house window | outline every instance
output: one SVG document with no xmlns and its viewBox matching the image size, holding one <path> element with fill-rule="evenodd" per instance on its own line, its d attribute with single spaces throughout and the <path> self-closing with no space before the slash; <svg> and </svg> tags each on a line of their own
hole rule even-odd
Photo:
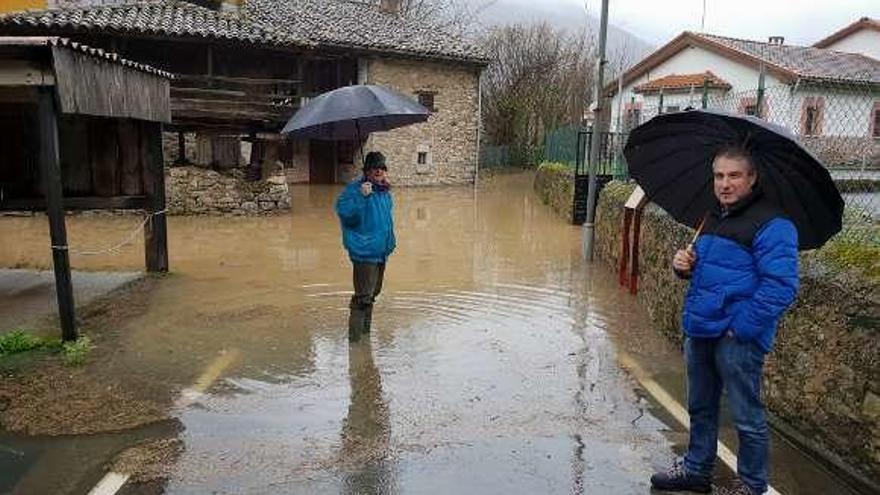
<svg viewBox="0 0 880 495">
<path fill-rule="evenodd" d="M 807 97 L 804 101 L 802 109 L 801 122 L 801 134 L 805 136 L 818 136 L 822 134 L 824 106 L 824 98 L 820 97 Z"/>
<path fill-rule="evenodd" d="M 664 111 L 664 113 L 668 113 L 679 112 L 680 110 L 680 106 L 667 106 Z"/>
<path fill-rule="evenodd" d="M 416 150 L 415 157 L 415 163 L 416 173 L 421 174 L 430 173 L 432 165 L 432 159 L 430 147 L 427 145 L 419 145 Z"/>
<path fill-rule="evenodd" d="M 744 111 L 745 115 L 757 116 L 757 104 L 755 103 L 750 103 L 745 106 Z"/>
<path fill-rule="evenodd" d="M 627 103 L 624 116 L 624 131 L 627 132 L 641 124 L 641 103 Z"/>
<path fill-rule="evenodd" d="M 436 112 L 435 101 L 435 97 L 436 93 L 428 91 L 418 91 L 417 93 L 418 101 L 421 105 L 427 108 L 432 112 Z"/>
<path fill-rule="evenodd" d="M 880 102 L 876 102 L 874 106 L 872 114 L 872 136 L 875 138 L 880 139 Z"/>
</svg>

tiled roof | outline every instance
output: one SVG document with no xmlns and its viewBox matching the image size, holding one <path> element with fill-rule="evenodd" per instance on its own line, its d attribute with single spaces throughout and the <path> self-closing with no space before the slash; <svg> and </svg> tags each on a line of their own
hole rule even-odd
<svg viewBox="0 0 880 495">
<path fill-rule="evenodd" d="M 863 29 L 871 29 L 876 31 L 880 31 L 880 21 L 867 17 L 863 17 L 829 36 L 815 43 L 813 46 L 819 48 L 825 48 L 846 37 L 854 33 Z"/>
<path fill-rule="evenodd" d="M 672 74 L 648 82 L 635 87 L 634 91 L 638 93 L 665 90 L 688 89 L 695 87 L 702 88 L 707 81 L 709 88 L 718 89 L 730 89 L 731 85 L 710 71 L 703 72 L 705 73 L 687 74 Z"/>
<path fill-rule="evenodd" d="M 88 55 L 92 57 L 99 58 L 138 71 L 147 73 L 168 79 L 172 79 L 175 77 L 170 73 L 157 69 L 151 66 L 132 61 L 119 56 L 118 54 L 72 41 L 66 38 L 54 37 L 0 37 L 0 46 L 6 47 L 15 46 L 59 46 Z"/>
<path fill-rule="evenodd" d="M 281 26 L 295 36 L 304 37 L 320 45 L 361 49 L 391 53 L 397 53 L 436 58 L 483 62 L 489 58 L 476 44 L 468 42 L 461 37 L 446 33 L 443 29 L 425 20 L 390 14 L 380 11 L 373 3 L 347 0 L 245 0 L 246 16 L 272 26 Z"/>
<path fill-rule="evenodd" d="M 111 5 L 97 6 L 66 7 L 43 10 L 34 10 L 0 15 L 0 27 L 10 27 L 54 29 L 65 28 L 83 31 L 99 30 L 190 37 L 212 38 L 275 45 L 309 45 L 308 40 L 296 38 L 286 31 L 277 30 L 233 13 L 216 11 L 178 0 L 162 0 L 158 1 L 135 1 Z"/>
<path fill-rule="evenodd" d="M 72 6 L 43 10 L 20 12 L 0 15 L 0 30 L 9 32 L 8 28 L 16 28 L 15 35 L 33 28 L 37 34 L 54 34 L 59 30 L 132 32 L 157 35 L 222 39 L 263 44 L 314 47 L 318 46 L 357 49 L 422 57 L 483 63 L 487 61 L 487 56 L 479 47 L 424 20 L 382 12 L 374 3 L 350 0 L 243 0 L 242 12 L 217 11 L 180 0 L 119 0 L 116 4 L 99 6 Z"/>
<path fill-rule="evenodd" d="M 880 83 L 880 61 L 858 54 L 848 53 L 819 48 L 783 45 L 704 34 L 696 34 L 697 37 L 765 62 L 801 78 L 824 81 Z"/>
</svg>

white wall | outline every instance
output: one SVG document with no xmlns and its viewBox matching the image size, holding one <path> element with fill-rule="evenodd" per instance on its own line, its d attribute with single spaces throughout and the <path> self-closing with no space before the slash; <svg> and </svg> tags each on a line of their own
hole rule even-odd
<svg viewBox="0 0 880 495">
<path fill-rule="evenodd" d="M 623 88 L 622 95 L 624 106 L 619 107 L 625 111 L 625 104 L 630 102 L 633 96 L 636 102 L 643 102 L 643 106 L 656 105 L 656 99 L 651 103 L 645 100 L 642 95 L 633 93 L 634 87 L 649 81 L 672 74 L 688 74 L 701 73 L 709 70 L 722 79 L 731 84 L 732 88 L 729 93 L 731 99 L 737 94 L 748 91 L 753 91 L 757 89 L 759 73 L 756 69 L 699 47 L 687 47 L 660 65 L 647 72 Z M 621 95 L 616 95 L 612 100 L 612 129 L 616 129 L 618 111 Z M 768 74 L 765 80 L 766 87 L 783 85 L 781 81 Z M 671 95 L 664 95 L 664 106 L 673 104 L 667 97 L 674 97 Z M 700 102 L 702 88 L 696 88 L 697 102 Z"/>
<path fill-rule="evenodd" d="M 827 48 L 833 50 L 852 53 L 858 53 L 880 60 L 880 31 L 869 29 L 862 29 L 828 46 Z"/>
</svg>

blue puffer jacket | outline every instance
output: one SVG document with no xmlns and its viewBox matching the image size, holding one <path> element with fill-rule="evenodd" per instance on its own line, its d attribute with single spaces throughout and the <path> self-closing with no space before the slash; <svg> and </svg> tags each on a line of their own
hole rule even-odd
<svg viewBox="0 0 880 495">
<path fill-rule="evenodd" d="M 391 195 L 387 190 L 381 191 L 374 187 L 373 193 L 365 197 L 360 190 L 363 179 L 358 179 L 347 185 L 336 201 L 336 212 L 339 217 L 343 234 L 343 243 L 352 261 L 370 263 L 384 263 L 396 247 L 392 214 L 393 202 Z"/>
<path fill-rule="evenodd" d="M 695 247 L 697 262 L 691 277 L 691 284 L 686 297 L 683 314 L 683 329 L 688 336 L 698 338 L 717 338 L 730 329 L 740 341 L 754 341 L 767 353 L 772 347 L 779 318 L 795 299 L 799 287 L 798 268 L 798 242 L 796 227 L 776 208 L 755 195 L 747 198 L 724 213 L 719 209 L 708 217 L 704 233 L 697 241 Z"/>
</svg>

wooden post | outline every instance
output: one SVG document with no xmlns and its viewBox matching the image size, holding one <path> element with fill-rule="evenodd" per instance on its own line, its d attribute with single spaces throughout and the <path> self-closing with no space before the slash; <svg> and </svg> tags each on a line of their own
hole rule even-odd
<svg viewBox="0 0 880 495">
<path fill-rule="evenodd" d="M 633 232 L 631 262 L 631 271 L 629 285 L 630 294 L 636 294 L 638 291 L 638 281 L 640 266 L 639 258 L 640 252 L 640 235 L 643 212 L 643 208 L 638 208 L 634 210 L 633 228 Z"/>
<path fill-rule="evenodd" d="M 626 286 L 628 282 L 627 272 L 630 253 L 630 227 L 634 210 L 626 207 L 624 209 L 624 218 L 622 230 L 622 244 L 620 253 L 619 268 L 619 284 L 622 286 Z"/>
<path fill-rule="evenodd" d="M 144 143 L 144 189 L 148 199 L 147 213 L 153 215 L 145 225 L 144 230 L 146 271 L 153 273 L 167 273 L 169 269 L 167 239 L 167 219 L 164 211 L 166 207 L 164 172 L 164 161 L 161 123 L 151 122 L 144 122 L 142 126 Z"/>
<path fill-rule="evenodd" d="M 58 148 L 58 133 L 54 95 L 54 88 L 50 87 L 39 88 L 38 116 L 39 124 L 39 162 L 44 185 L 49 221 L 58 308 L 63 341 L 77 340 L 77 332 L 75 324 L 75 310 L 68 250 L 63 202 L 63 190 Z"/>
</svg>

